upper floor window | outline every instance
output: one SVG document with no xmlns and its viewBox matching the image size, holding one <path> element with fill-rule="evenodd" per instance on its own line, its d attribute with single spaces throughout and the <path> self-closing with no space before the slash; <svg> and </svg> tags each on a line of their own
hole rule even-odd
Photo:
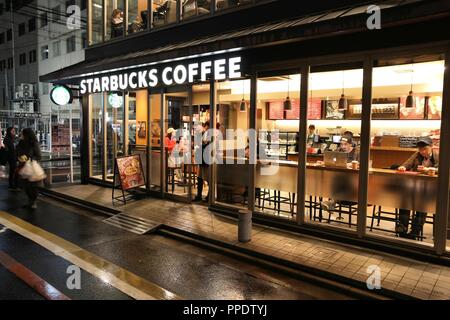
<svg viewBox="0 0 450 320">
<path fill-rule="evenodd" d="M 49 58 L 49 52 L 48 45 L 45 45 L 41 47 L 41 60 L 45 60 Z"/>
<path fill-rule="evenodd" d="M 216 10 L 221 10 L 235 7 L 243 5 L 251 4 L 254 1 L 250 0 L 216 0 Z"/>
<path fill-rule="evenodd" d="M 9 58 L 8 59 L 8 69 L 12 69 L 14 66 L 14 61 L 12 57 L 11 57 Z"/>
<path fill-rule="evenodd" d="M 43 12 L 45 13 L 40 14 L 40 27 L 44 27 L 48 25 L 48 17 L 47 12 Z"/>
<path fill-rule="evenodd" d="M 6 1 L 5 4 L 5 11 L 9 12 L 11 9 L 11 3 L 10 1 Z"/>
<path fill-rule="evenodd" d="M 218 12 L 230 8 L 247 7 L 249 5 L 270 0 L 159 0 L 89 0 L 90 7 L 88 11 L 89 15 L 88 26 L 89 45 L 97 44 L 106 41 L 146 30 L 163 26 L 181 21 L 188 20 L 192 18 L 211 15 L 212 12 Z M 72 1 L 66 1 L 67 4 Z"/>
<path fill-rule="evenodd" d="M 75 51 L 76 51 L 76 37 L 74 36 L 72 36 L 66 39 L 67 54 L 68 53 Z"/>
<path fill-rule="evenodd" d="M 29 63 L 33 63 L 36 62 L 36 50 L 31 50 L 29 53 Z"/>
<path fill-rule="evenodd" d="M 0 44 L 3 44 L 5 41 L 5 33 L 3 32 L 1 33 L 0 34 Z"/>
<path fill-rule="evenodd" d="M 181 17 L 182 19 L 186 19 L 197 16 L 201 15 L 205 15 L 210 13 L 211 5 L 211 0 L 181 0 L 181 11 L 182 15 Z"/>
<path fill-rule="evenodd" d="M 7 41 L 11 41 L 12 39 L 12 29 L 8 29 L 7 32 Z"/>
<path fill-rule="evenodd" d="M 82 48 L 83 49 L 87 48 L 87 34 L 88 33 L 84 32 L 81 34 L 81 38 Z"/>
<path fill-rule="evenodd" d="M 4 4 L 2 3 L 0 3 L 0 15 L 3 14 L 4 10 Z"/>
<path fill-rule="evenodd" d="M 28 28 L 29 32 L 31 32 L 35 30 L 36 28 L 36 18 L 32 17 L 34 18 L 31 18 L 28 22 Z"/>
<path fill-rule="evenodd" d="M 20 23 L 18 27 L 18 34 L 19 36 L 23 36 L 25 33 L 25 23 Z"/>
<path fill-rule="evenodd" d="M 56 57 L 61 55 L 61 41 L 57 41 L 53 42 L 53 56 Z"/>
<path fill-rule="evenodd" d="M 58 6 L 53 7 L 52 12 L 52 20 L 53 22 L 57 22 L 62 19 L 61 5 L 56 5 Z"/>
<path fill-rule="evenodd" d="M 19 55 L 19 64 L 21 65 L 25 65 L 26 63 L 26 53 L 23 53 Z"/>
<path fill-rule="evenodd" d="M 0 61 L 0 71 L 2 71 L 6 69 L 6 60 L 4 59 Z"/>
</svg>

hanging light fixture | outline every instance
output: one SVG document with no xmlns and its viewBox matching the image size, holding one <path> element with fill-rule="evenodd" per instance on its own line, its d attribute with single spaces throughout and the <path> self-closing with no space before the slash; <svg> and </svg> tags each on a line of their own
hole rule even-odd
<svg viewBox="0 0 450 320">
<path fill-rule="evenodd" d="M 240 112 L 245 112 L 246 110 L 246 104 L 244 96 L 244 89 L 245 83 L 243 79 L 242 82 L 242 99 L 240 105 Z"/>
<path fill-rule="evenodd" d="M 338 105 L 338 109 L 342 111 L 343 110 L 347 110 L 348 102 L 344 92 L 345 88 L 345 71 L 342 71 L 343 75 L 342 80 L 343 80 L 342 91 L 341 97 L 340 97 Z"/>
<path fill-rule="evenodd" d="M 283 104 L 285 112 L 286 111 L 288 111 L 292 109 L 292 103 L 289 96 L 290 91 L 289 88 L 290 76 L 288 76 L 288 86 L 287 97 Z"/>
<path fill-rule="evenodd" d="M 411 77 L 411 85 L 409 93 L 406 99 L 405 108 L 414 108 L 415 106 L 415 100 L 413 92 L 413 85 L 414 77 L 413 79 L 414 73 L 414 66 L 412 63 L 411 68 L 412 66 Z"/>
</svg>

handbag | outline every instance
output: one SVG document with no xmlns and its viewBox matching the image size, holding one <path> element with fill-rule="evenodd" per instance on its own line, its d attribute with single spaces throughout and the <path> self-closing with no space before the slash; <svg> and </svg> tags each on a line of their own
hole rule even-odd
<svg viewBox="0 0 450 320">
<path fill-rule="evenodd" d="M 6 149 L 7 148 L 1 147 L 0 150 L 0 165 L 4 166 L 4 164 L 5 166 L 8 160 L 8 153 Z"/>
<path fill-rule="evenodd" d="M 46 176 L 45 172 L 38 162 L 34 160 L 30 161 L 27 161 L 22 168 L 19 173 L 21 177 L 31 182 L 36 182 L 44 180 Z"/>
</svg>

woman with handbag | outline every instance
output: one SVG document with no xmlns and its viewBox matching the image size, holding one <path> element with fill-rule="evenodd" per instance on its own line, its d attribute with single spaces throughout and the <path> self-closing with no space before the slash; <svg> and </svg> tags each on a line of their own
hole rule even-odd
<svg viewBox="0 0 450 320">
<path fill-rule="evenodd" d="M 22 129 L 22 137 L 17 146 L 17 155 L 20 165 L 19 174 L 22 176 L 24 184 L 24 188 L 29 200 L 29 206 L 33 209 L 37 208 L 36 202 L 38 194 L 38 184 L 46 177 L 43 174 L 43 170 L 37 162 L 41 160 L 41 156 L 40 147 L 35 134 L 30 128 Z"/>
<path fill-rule="evenodd" d="M 14 127 L 8 127 L 6 133 L 3 143 L 6 150 L 7 160 L 9 167 L 9 189 L 14 191 L 19 189 L 18 188 L 17 165 L 17 160 L 15 142 L 15 138 L 16 132 Z"/>
</svg>

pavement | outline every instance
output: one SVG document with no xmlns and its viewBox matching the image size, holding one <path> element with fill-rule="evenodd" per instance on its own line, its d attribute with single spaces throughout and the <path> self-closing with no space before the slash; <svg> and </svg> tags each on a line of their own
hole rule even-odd
<svg viewBox="0 0 450 320">
<path fill-rule="evenodd" d="M 252 240 L 247 243 L 240 243 L 237 239 L 237 224 L 235 220 L 224 217 L 213 212 L 201 205 L 180 203 L 161 199 L 147 198 L 129 202 L 125 205 L 113 205 L 111 201 L 111 189 L 93 185 L 74 185 L 52 187 L 52 191 L 95 206 L 104 208 L 112 212 L 122 212 L 149 222 L 159 224 L 192 236 L 211 240 L 224 246 L 251 253 L 257 256 L 269 259 L 275 258 L 279 261 L 302 270 L 307 270 L 317 275 L 351 284 L 364 290 L 372 291 L 367 288 L 367 280 L 375 266 L 379 272 L 381 288 L 374 290 L 393 298 L 434 299 L 450 299 L 450 268 L 446 266 L 417 260 L 360 247 L 325 240 L 310 236 L 294 233 L 255 224 L 252 233 Z"/>
<path fill-rule="evenodd" d="M 154 234 L 137 235 L 104 223 L 104 216 L 42 196 L 38 201 L 38 207 L 35 211 L 25 207 L 26 199 L 23 193 L 8 191 L 5 184 L 0 183 L 0 282 L 7 285 L 0 287 L 0 299 L 25 299 L 29 300 L 56 299 L 122 300 L 139 299 L 265 299 L 300 300 L 323 299 L 352 299 L 351 295 L 339 293 L 297 279 L 293 279 L 269 270 L 173 239 Z M 73 266 L 80 267 L 80 289 L 71 288 L 67 285 Z"/>
</svg>

